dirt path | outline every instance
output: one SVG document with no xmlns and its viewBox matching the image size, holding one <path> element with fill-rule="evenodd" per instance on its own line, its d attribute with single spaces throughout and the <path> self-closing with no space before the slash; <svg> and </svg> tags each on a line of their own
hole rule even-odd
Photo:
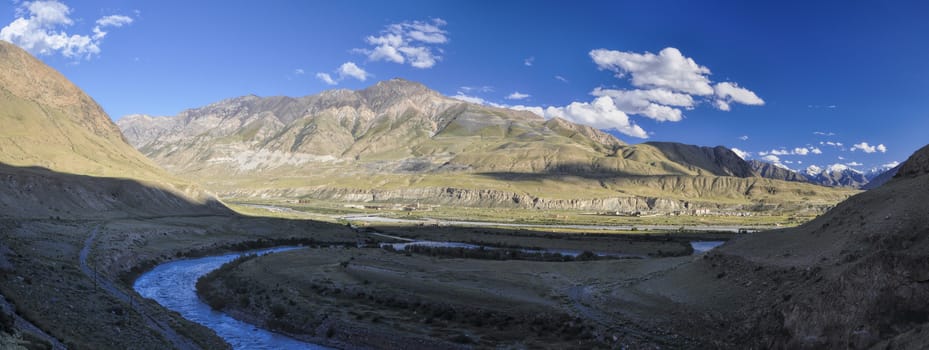
<svg viewBox="0 0 929 350">
<path fill-rule="evenodd" d="M 90 278 L 96 279 L 96 284 L 110 295 L 122 301 L 130 304 L 133 309 L 143 318 L 149 328 L 155 331 L 172 344 L 174 348 L 183 350 L 192 349 L 201 349 L 198 345 L 191 340 L 177 333 L 166 321 L 154 318 L 155 311 L 151 310 L 144 304 L 140 303 L 140 297 L 133 294 L 128 294 L 116 286 L 113 282 L 98 274 L 88 264 L 88 257 L 94 241 L 100 229 L 95 227 L 92 232 L 86 240 L 80 253 L 80 267 L 83 273 Z"/>
</svg>

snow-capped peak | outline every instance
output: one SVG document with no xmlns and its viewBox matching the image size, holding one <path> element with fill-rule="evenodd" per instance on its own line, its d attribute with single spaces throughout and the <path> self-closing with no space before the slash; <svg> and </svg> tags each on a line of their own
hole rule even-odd
<svg viewBox="0 0 929 350">
<path fill-rule="evenodd" d="M 835 163 L 837 164 L 833 164 L 826 168 L 826 172 L 831 173 L 841 173 L 846 171 L 850 171 L 856 173 L 862 174 L 862 172 L 856 169 L 850 167 L 844 164 Z"/>
<path fill-rule="evenodd" d="M 820 167 L 815 165 L 811 165 L 806 168 L 805 173 L 809 175 L 814 176 L 820 174 L 824 170 Z"/>
</svg>

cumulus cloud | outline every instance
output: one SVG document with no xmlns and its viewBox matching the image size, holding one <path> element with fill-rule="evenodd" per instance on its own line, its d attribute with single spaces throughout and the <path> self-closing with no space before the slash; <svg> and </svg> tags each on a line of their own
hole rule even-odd
<svg viewBox="0 0 929 350">
<path fill-rule="evenodd" d="M 360 81 L 365 81 L 369 75 L 366 71 L 357 66 L 354 62 L 349 61 L 342 64 L 338 69 L 338 73 L 341 78 L 350 77 L 354 78 Z"/>
<path fill-rule="evenodd" d="M 525 58 L 523 62 L 525 66 L 530 67 L 533 65 L 535 58 L 534 56 L 532 57 Z"/>
<path fill-rule="evenodd" d="M 732 103 L 758 105 L 765 103 L 755 93 L 732 82 L 714 83 L 709 79 L 710 69 L 696 63 L 692 58 L 686 57 L 676 48 L 669 47 L 662 50 L 657 54 L 629 52 L 604 49 L 591 50 L 589 55 L 599 69 L 612 72 L 615 77 L 628 80 L 635 89 L 596 88 L 591 91 L 594 100 L 590 102 L 577 101 L 563 107 L 503 106 L 510 108 L 528 110 L 547 118 L 558 117 L 599 128 L 614 128 L 620 132 L 633 137 L 647 138 L 649 134 L 630 120 L 630 115 L 640 116 L 663 122 L 676 122 L 684 119 L 683 111 L 693 109 L 702 102 L 713 103 L 718 107 L 728 110 Z M 455 98 L 471 102 L 495 105 L 482 99 L 459 92 Z M 555 79 L 568 83 L 564 77 L 556 75 Z"/>
<path fill-rule="evenodd" d="M 840 142 L 826 141 L 820 141 L 819 143 L 820 145 L 836 147 L 838 148 L 844 146 L 844 144 Z"/>
<path fill-rule="evenodd" d="M 737 148 L 731 148 L 732 151 L 738 156 L 744 160 L 751 156 L 751 153 L 749 152 L 743 151 Z"/>
<path fill-rule="evenodd" d="M 668 47 L 655 54 L 649 52 L 641 53 L 602 49 L 591 50 L 589 54 L 599 69 L 612 72 L 616 78 L 627 79 L 635 89 L 614 89 L 596 88 L 590 93 L 598 97 L 607 96 L 611 98 L 618 109 L 628 114 L 642 116 L 659 121 L 679 121 L 683 119 L 683 110 L 693 109 L 701 100 L 710 103 L 718 109 L 728 111 L 734 103 L 750 105 L 763 105 L 764 101 L 755 93 L 732 82 L 713 83 L 709 77 L 711 73 L 709 69 L 696 63 L 694 59 L 685 56 L 676 48 Z"/>
<path fill-rule="evenodd" d="M 363 48 L 353 50 L 366 55 L 370 61 L 385 61 L 403 64 L 407 63 L 416 68 L 424 69 L 433 67 L 441 58 L 442 49 L 434 47 L 448 42 L 448 32 L 441 28 L 447 24 L 444 20 L 436 18 L 429 21 L 409 21 L 387 25 L 378 35 L 370 35 L 364 40 L 374 48 Z"/>
<path fill-rule="evenodd" d="M 861 166 L 864 164 L 854 161 L 852 162 L 846 163 L 845 165 L 852 167 L 856 167 Z"/>
<path fill-rule="evenodd" d="M 764 105 L 764 101 L 753 92 L 747 89 L 740 87 L 735 83 L 725 82 L 714 84 L 714 89 L 716 97 L 715 103 L 718 109 L 729 112 L 731 103 L 738 103 L 748 105 Z"/>
<path fill-rule="evenodd" d="M 564 77 L 560 75 L 555 75 L 554 78 L 555 79 L 565 83 L 566 83 L 570 82 Z"/>
<path fill-rule="evenodd" d="M 749 139 L 749 136 L 745 135 L 738 137 L 739 140 L 745 141 Z"/>
<path fill-rule="evenodd" d="M 316 74 L 316 78 L 330 85 L 336 85 L 345 79 L 350 77 L 360 81 L 364 81 L 371 75 L 353 62 L 349 61 L 342 64 L 335 72 L 337 78 L 333 78 L 332 74 L 320 72 Z"/>
<path fill-rule="evenodd" d="M 619 109 L 629 114 L 641 115 L 659 121 L 670 121 L 674 122 L 682 120 L 682 113 L 680 109 L 673 107 L 683 107 L 690 108 L 694 106 L 694 101 L 691 95 L 678 93 L 662 88 L 646 90 L 637 89 L 633 90 L 604 89 L 597 87 L 590 93 L 596 97 L 606 96 L 610 97 Z"/>
<path fill-rule="evenodd" d="M 640 138 L 648 138 L 648 134 L 640 127 L 632 122 L 627 114 L 617 108 L 610 97 L 598 97 L 589 103 L 574 102 L 564 107 L 548 107 L 544 109 L 539 107 L 511 106 L 511 108 L 520 110 L 527 110 L 549 119 L 556 117 L 601 129 L 612 129 L 629 136 Z"/>
<path fill-rule="evenodd" d="M 511 100 L 520 100 L 525 99 L 530 97 L 531 95 L 518 92 L 519 91 L 515 91 L 509 95 L 504 98 Z"/>
<path fill-rule="evenodd" d="M 20 3 L 16 10 L 17 18 L 6 26 L 0 29 L 0 39 L 10 42 L 36 55 L 49 55 L 58 53 L 67 58 L 80 58 L 89 59 L 100 53 L 100 47 L 102 40 L 107 34 L 106 28 L 113 27 L 121 27 L 132 23 L 133 19 L 127 16 L 119 15 L 104 16 L 96 20 L 91 35 L 70 34 L 63 29 L 75 24 L 71 17 L 71 9 L 61 2 L 53 1 L 28 1 Z"/>
<path fill-rule="evenodd" d="M 294 74 L 297 75 L 304 75 L 305 73 L 306 72 L 302 69 L 298 68 L 294 70 Z"/>
<path fill-rule="evenodd" d="M 831 132 L 814 131 L 813 133 L 814 135 L 827 136 L 835 136 L 835 133 Z"/>
<path fill-rule="evenodd" d="M 640 53 L 601 49 L 592 50 L 589 54 L 600 69 L 612 71 L 618 79 L 631 75 L 631 82 L 635 87 L 656 88 L 664 88 L 696 95 L 711 95 L 714 91 L 710 84 L 709 78 L 710 70 L 706 67 L 698 65 L 692 58 L 685 57 L 677 48 L 669 47 L 662 50 L 656 55 L 649 52 Z"/>
<path fill-rule="evenodd" d="M 823 153 L 821 149 L 815 147 L 811 147 L 810 150 L 811 153 L 816 154 L 818 155 Z"/>
<path fill-rule="evenodd" d="M 885 145 L 881 144 L 874 146 L 871 145 L 867 142 L 860 142 L 862 143 L 855 144 L 851 147 L 851 151 L 861 150 L 866 153 L 875 153 L 877 152 L 886 153 L 887 149 Z"/>
<path fill-rule="evenodd" d="M 563 107 L 548 106 L 548 107 L 498 104 L 476 96 L 468 95 L 459 90 L 452 98 L 471 103 L 531 112 L 547 119 L 556 118 L 561 118 L 576 123 L 590 126 L 601 129 L 611 129 L 632 137 L 641 138 L 648 138 L 648 132 L 632 122 L 627 114 L 618 109 L 609 97 L 599 97 L 589 103 L 575 102 Z"/>
</svg>

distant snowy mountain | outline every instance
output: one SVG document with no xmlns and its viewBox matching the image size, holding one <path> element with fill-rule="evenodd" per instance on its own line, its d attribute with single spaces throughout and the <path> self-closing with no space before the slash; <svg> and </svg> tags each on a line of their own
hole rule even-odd
<svg viewBox="0 0 929 350">
<path fill-rule="evenodd" d="M 824 169 L 814 165 L 809 166 L 804 172 L 811 180 L 811 182 L 832 187 L 847 187 L 860 188 L 868 183 L 869 179 L 860 171 L 843 164 L 832 164 Z"/>
<path fill-rule="evenodd" d="M 860 171 L 843 164 L 833 164 L 824 168 L 816 165 L 810 165 L 806 169 L 799 171 L 788 169 L 779 164 L 774 164 L 756 160 L 751 160 L 749 163 L 757 174 L 763 177 L 788 181 L 805 182 L 832 187 L 841 187 L 862 188 L 874 178 L 877 178 L 883 171 L 870 176 L 871 172 L 867 173 Z"/>
</svg>

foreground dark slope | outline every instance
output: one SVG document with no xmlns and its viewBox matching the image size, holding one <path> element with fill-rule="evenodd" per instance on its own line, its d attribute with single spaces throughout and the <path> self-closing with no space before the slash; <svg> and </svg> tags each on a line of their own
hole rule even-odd
<svg viewBox="0 0 929 350">
<path fill-rule="evenodd" d="M 185 256 L 287 242 L 315 240 L 354 242 L 356 238 L 344 227 L 304 221 L 289 221 L 237 216 L 197 186 L 168 174 L 126 143 L 118 128 L 92 99 L 59 73 L 17 47 L 0 40 L 0 224 L 0 349 L 42 349 L 48 347 L 78 349 L 107 349 L 226 348 L 226 344 L 211 331 L 139 298 L 129 287 L 133 276 L 156 263 Z"/>
<path fill-rule="evenodd" d="M 895 348 L 920 349 L 929 344 L 929 230 L 929 145 L 915 153 L 901 168 L 897 176 L 883 186 L 852 197 L 824 215 L 798 228 L 756 234 L 734 240 L 692 264 L 684 265 L 665 276 L 639 285 L 639 290 L 667 290 L 657 293 L 691 308 L 699 322 L 677 322 L 677 330 L 725 347 L 744 347 L 747 343 L 759 348 Z"/>
</svg>

